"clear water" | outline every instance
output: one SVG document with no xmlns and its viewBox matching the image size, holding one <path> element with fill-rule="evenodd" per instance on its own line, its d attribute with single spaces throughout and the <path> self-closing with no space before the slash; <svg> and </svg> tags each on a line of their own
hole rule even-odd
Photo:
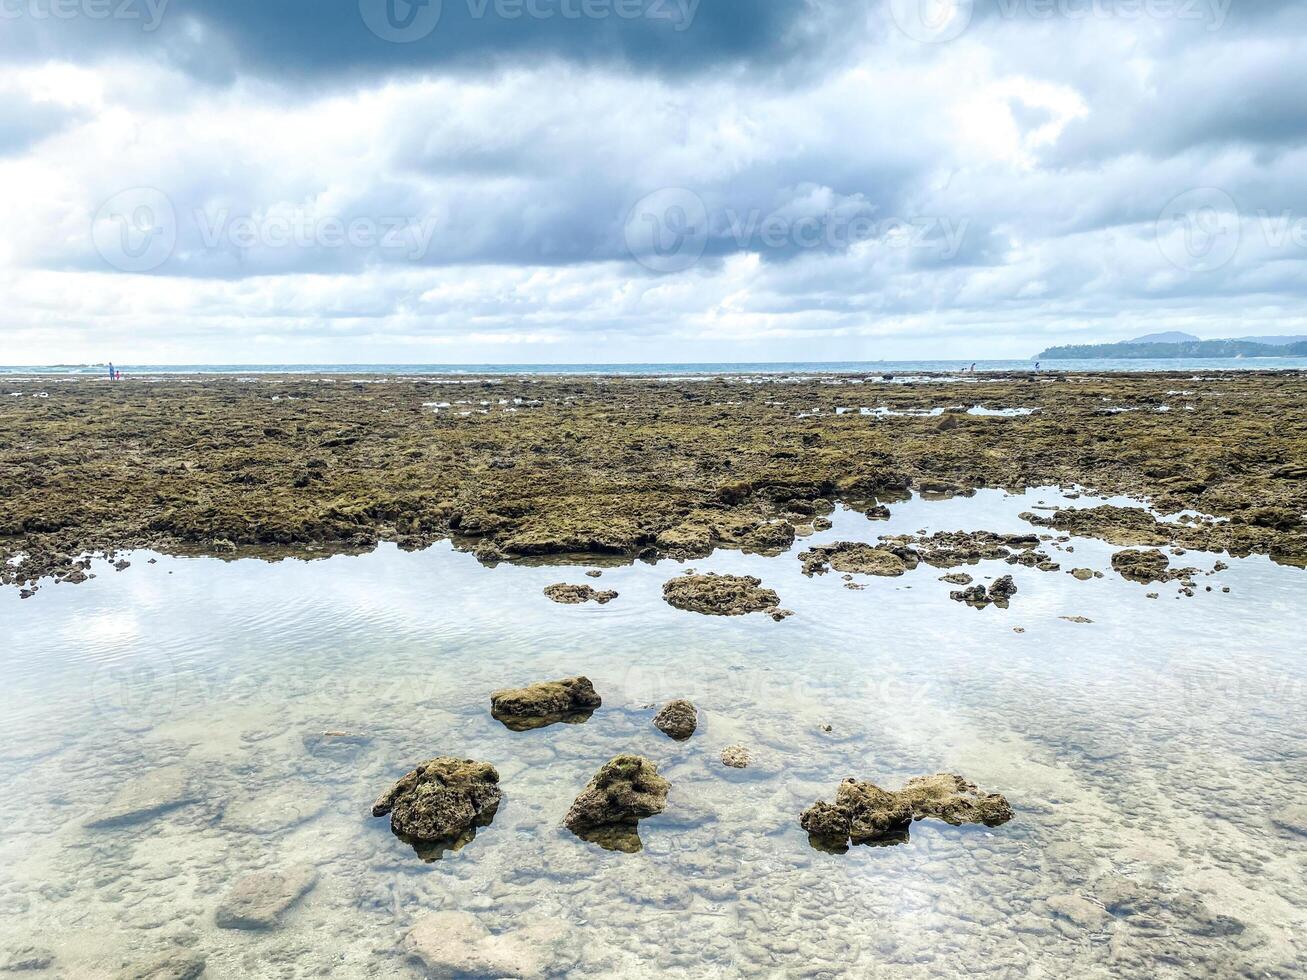
<svg viewBox="0 0 1307 980">
<path fill-rule="evenodd" d="M 554 581 L 589 582 L 582 567 L 484 567 L 444 545 L 411 555 L 386 546 L 371 555 L 274 563 L 132 556 L 132 566 L 79 586 L 48 587 L 31 600 L 0 594 L 6 642 L 0 723 L 0 951 L 36 943 L 56 956 L 48 975 L 100 978 L 179 945 L 205 955 L 210 977 L 422 976 L 399 948 L 411 924 L 435 909 L 467 911 L 500 935 L 546 919 L 564 922 L 568 941 L 548 964 L 559 974 L 640 976 L 1295 976 L 1307 966 L 1307 840 L 1273 823 L 1307 786 L 1306 574 L 1253 557 L 1198 581 L 1197 596 L 1177 598 L 1177 585 L 1132 585 L 1109 571 L 1109 546 L 1074 539 L 1058 573 L 990 563 L 964 569 L 978 578 L 1013 573 L 1020 590 L 1008 610 L 956 604 L 933 567 L 848 590 L 838 574 L 805 579 L 793 554 L 770 558 L 725 552 L 697 562 L 607 568 L 595 585 L 622 594 L 608 606 L 554 606 L 540 592 Z M 917 823 L 907 844 L 832 855 L 811 848 L 798 814 L 850 774 L 889 786 L 934 771 L 956 772 L 1012 801 L 1017 819 L 996 829 Z M 444 754 L 488 760 L 500 769 L 506 799 L 493 823 L 462 850 L 427 865 L 366 811 L 378 793 L 417 762 Z M 624 750 L 649 755 L 673 786 L 666 814 L 641 824 L 642 852 L 609 853 L 560 827 L 569 803 L 601 763 Z M 890 522 L 846 512 L 812 542 L 929 530 L 1029 531 L 1017 514 L 1061 501 L 1057 491 L 895 504 Z M 513 734 L 489 717 L 488 693 L 496 687 L 585 672 L 606 702 L 586 724 Z M 684 567 L 755 574 L 777 590 L 793 618 L 709 618 L 674 610 L 661 600 L 661 584 Z M 319 868 L 319 883 L 267 933 L 217 929 L 213 910 L 241 874 L 306 862 Z M 127 827 L 92 830 L 83 825 L 125 786 L 159 767 L 180 767 L 197 779 L 199 799 Z M 653 704 L 687 696 L 700 708 L 700 732 L 681 745 L 652 729 Z M 718 763 L 724 746 L 750 747 L 756 764 L 738 772 Z M 1190 553 L 1174 561 L 1208 571 L 1219 556 Z M 1081 583 L 1065 572 L 1077 566 L 1104 570 L 1106 577 Z M 325 731 L 355 732 L 360 740 L 322 741 Z"/>
</svg>

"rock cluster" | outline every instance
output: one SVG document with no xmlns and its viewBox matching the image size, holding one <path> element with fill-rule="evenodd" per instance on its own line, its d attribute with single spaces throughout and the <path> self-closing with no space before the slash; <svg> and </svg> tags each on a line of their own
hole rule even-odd
<svg viewBox="0 0 1307 980">
<path fill-rule="evenodd" d="M 664 599 L 675 608 L 707 615 L 734 616 L 763 611 L 778 621 L 792 614 L 778 607 L 780 602 L 777 592 L 763 587 L 760 579 L 750 576 L 739 576 L 713 573 L 699 574 L 688 572 L 665 583 L 663 587 Z"/>
<path fill-rule="evenodd" d="M 906 840 L 908 828 L 913 821 L 934 818 L 955 826 L 970 823 L 998 826 L 1011 819 L 1014 813 L 1005 798 L 998 794 L 981 794 L 975 785 L 956 775 L 939 774 L 911 779 L 900 791 L 887 791 L 871 783 L 849 778 L 840 783 L 834 804 L 819 801 L 802 813 L 800 822 L 817 844 L 838 848 L 853 844 L 897 843 Z"/>
<path fill-rule="evenodd" d="M 576 723 L 585 721 L 603 703 L 590 680 L 581 676 L 553 681 L 541 682 L 517 689 L 507 689 L 491 692 L 491 715 L 513 731 L 525 731 L 545 727 L 559 722 Z"/>
<path fill-rule="evenodd" d="M 1019 590 L 1011 576 L 1004 576 L 989 584 L 988 589 L 982 584 L 977 584 L 963 590 L 950 592 L 951 598 L 956 601 L 964 602 L 977 608 L 982 608 L 991 604 L 997 605 L 1001 608 L 1007 608 L 1010 598 Z"/>
<path fill-rule="evenodd" d="M 498 771 L 488 763 L 444 757 L 428 761 L 406 775 L 376 800 L 371 811 L 374 818 L 390 814 L 393 833 L 417 846 L 423 858 L 437 859 L 445 849 L 458 849 L 473 838 L 477 827 L 488 825 L 492 821 L 501 800 Z"/>
</svg>

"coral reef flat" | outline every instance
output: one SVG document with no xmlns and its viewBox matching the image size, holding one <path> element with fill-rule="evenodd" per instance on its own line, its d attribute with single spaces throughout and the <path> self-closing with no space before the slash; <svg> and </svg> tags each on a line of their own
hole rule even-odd
<svg viewBox="0 0 1307 980">
<path fill-rule="evenodd" d="M 485 562 L 534 560 L 543 556 L 698 557 L 721 547 L 768 553 L 783 551 L 833 501 L 875 511 L 908 491 L 954 495 L 984 487 L 1075 486 L 1148 500 L 1161 514 L 1193 510 L 1222 520 L 1218 526 L 1135 529 L 1135 535 L 1307 563 L 1307 375 L 1300 371 L 1205 374 L 1076 374 L 629 377 L 522 376 L 452 377 L 142 377 L 119 385 L 82 378 L 6 379 L 0 422 L 0 578 L 29 587 L 51 578 L 83 579 L 82 554 L 143 547 L 170 554 L 328 554 L 366 550 L 385 540 L 415 549 L 449 537 Z"/>
</svg>

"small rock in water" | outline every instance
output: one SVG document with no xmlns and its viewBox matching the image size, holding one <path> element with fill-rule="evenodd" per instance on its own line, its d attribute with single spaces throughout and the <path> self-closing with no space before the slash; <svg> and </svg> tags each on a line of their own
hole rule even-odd
<svg viewBox="0 0 1307 980">
<path fill-rule="evenodd" d="M 116 974 L 116 980 L 195 980 L 204 974 L 206 966 L 206 958 L 201 954 L 187 950 L 176 950 L 143 962 L 126 967 Z"/>
<path fill-rule="evenodd" d="M 432 977 L 502 977 L 529 980 L 556 975 L 565 965 L 568 927 L 558 920 L 542 919 L 520 929 L 493 934 L 474 916 L 466 912 L 449 910 L 427 914 L 418 920 L 404 938 L 402 948 L 408 957 L 424 966 Z"/>
<path fill-rule="evenodd" d="M 1155 549 L 1131 550 L 1118 552 L 1112 556 L 1111 565 L 1123 578 L 1144 584 L 1170 580 L 1169 560 L 1163 552 Z"/>
<path fill-rule="evenodd" d="M 1071 575 L 1080 581 L 1086 581 L 1094 579 L 1096 577 L 1102 577 L 1101 573 L 1096 572 L 1088 568 L 1077 568 L 1070 571 Z"/>
<path fill-rule="evenodd" d="M 365 735 L 342 730 L 331 730 L 320 732 L 308 733 L 302 736 L 302 742 L 306 750 L 312 755 L 339 761 L 348 761 L 359 755 L 370 743 L 371 739 Z"/>
<path fill-rule="evenodd" d="M 1060 616 L 1059 618 L 1068 622 L 1079 624 L 1092 624 L 1093 620 L 1083 616 Z"/>
<path fill-rule="evenodd" d="M 622 755 L 614 758 L 603 766 L 573 803 L 564 820 L 565 826 L 574 833 L 607 849 L 634 853 L 642 848 L 637 829 L 639 820 L 661 813 L 665 807 L 669 788 L 667 781 L 658 775 L 656 766 L 646 758 L 635 755 Z"/>
<path fill-rule="evenodd" d="M 944 575 L 940 577 L 939 581 L 954 585 L 965 586 L 971 585 L 974 581 L 971 575 L 961 572 L 957 572 Z"/>
<path fill-rule="evenodd" d="M 1271 817 L 1273 824 L 1279 828 L 1298 835 L 1307 836 L 1307 805 L 1298 804 L 1286 807 L 1274 813 Z"/>
<path fill-rule="evenodd" d="M 589 570 L 584 574 L 588 577 L 596 579 L 602 577 L 603 571 L 596 569 L 592 570 Z"/>
<path fill-rule="evenodd" d="M 603 702 L 588 678 L 579 676 L 555 681 L 542 682 L 518 689 L 507 689 L 491 692 L 491 715 L 513 731 L 528 731 L 559 723 L 583 723 Z"/>
<path fill-rule="evenodd" d="M 727 767 L 739 769 L 747 768 L 752 760 L 751 754 L 745 746 L 739 745 L 734 745 L 723 749 L 720 756 L 722 763 Z"/>
<path fill-rule="evenodd" d="M 189 773 L 180 766 L 172 766 L 150 772 L 124 785 L 106 806 L 83 825 L 89 829 L 103 829 L 134 824 L 199 800 L 201 796 L 194 789 Z"/>
<path fill-rule="evenodd" d="M 697 713 L 693 704 L 687 700 L 679 699 L 670 702 L 661 709 L 653 720 L 653 724 L 666 735 L 678 741 L 690 739 L 697 727 Z"/>
<path fill-rule="evenodd" d="M 614 591 L 598 591 L 588 585 L 576 585 L 560 583 L 549 586 L 544 589 L 544 594 L 554 602 L 559 604 L 574 605 L 582 604 L 592 601 L 603 606 L 620 595 Z"/>
<path fill-rule="evenodd" d="M 243 876 L 234 883 L 215 912 L 215 922 L 222 929 L 258 930 L 273 929 L 280 925 L 281 916 L 314 887 L 318 878 L 316 870 L 308 865 L 299 865 L 280 872 L 258 872 Z"/>
<path fill-rule="evenodd" d="M 441 757 L 429 761 L 407 774 L 375 802 L 371 811 L 374 818 L 390 814 L 392 831 L 414 847 L 425 861 L 435 861 L 447 850 L 458 850 L 475 837 L 476 829 L 491 824 L 502 797 L 497 770 L 489 763 Z"/>
<path fill-rule="evenodd" d="M 0 972 L 18 972 L 44 970 L 50 967 L 55 959 L 54 953 L 48 949 L 33 945 L 10 947 L 0 952 Z"/>
<path fill-rule="evenodd" d="M 976 786 L 954 774 L 912 778 L 900 791 L 887 791 L 871 783 L 848 778 L 840 784 L 834 805 L 819 801 L 802 813 L 800 823 L 809 833 L 814 846 L 826 850 L 846 850 L 849 843 L 874 845 L 906 842 L 911 822 L 931 817 L 955 826 L 967 823 L 982 823 L 987 826 L 998 826 L 1011 819 L 1014 813 L 1005 798 L 998 794 L 981 794 Z"/>
</svg>

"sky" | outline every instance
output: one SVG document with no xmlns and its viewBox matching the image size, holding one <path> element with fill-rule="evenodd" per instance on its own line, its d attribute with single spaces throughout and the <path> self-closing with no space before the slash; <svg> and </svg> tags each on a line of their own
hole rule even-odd
<svg viewBox="0 0 1307 980">
<path fill-rule="evenodd" d="M 1287 0 L 301 0 L 0 0 L 0 319 L 5 363 L 528 363 L 1025 358 L 1052 344 L 1114 341 L 1169 329 L 1215 338 L 1307 332 L 1307 4 Z"/>
</svg>

